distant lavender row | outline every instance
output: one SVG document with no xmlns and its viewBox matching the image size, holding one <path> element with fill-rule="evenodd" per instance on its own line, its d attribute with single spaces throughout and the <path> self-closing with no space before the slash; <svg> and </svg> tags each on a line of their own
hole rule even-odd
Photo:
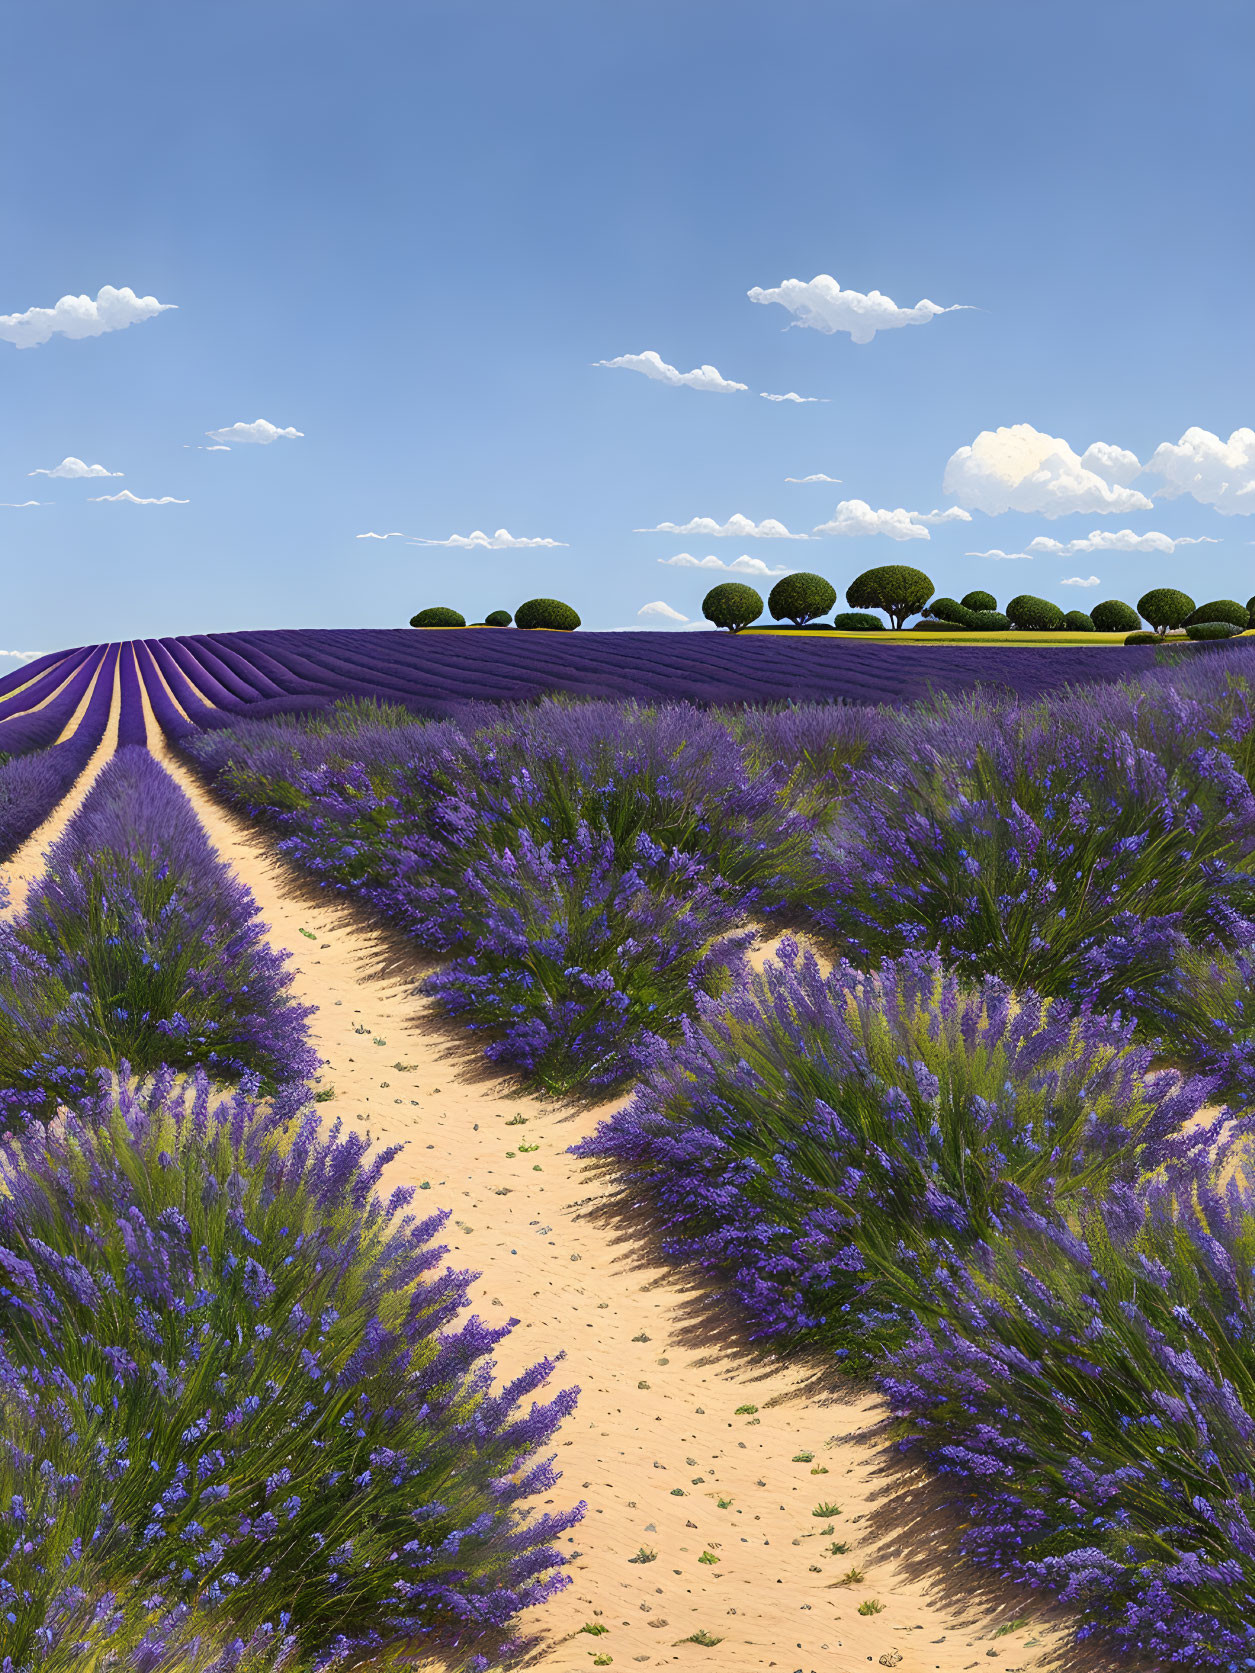
<svg viewBox="0 0 1255 1673">
<path fill-rule="evenodd" d="M 113 646 L 106 646 L 89 703 L 74 733 L 64 741 L 32 754 L 16 756 L 0 766 L 0 856 L 8 858 L 49 816 L 86 767 L 104 735 L 112 705 L 116 651 Z"/>
</svg>

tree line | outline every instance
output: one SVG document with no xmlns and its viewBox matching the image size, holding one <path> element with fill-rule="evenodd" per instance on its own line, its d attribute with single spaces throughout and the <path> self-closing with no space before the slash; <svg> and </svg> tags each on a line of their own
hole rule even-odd
<svg viewBox="0 0 1255 1673">
<path fill-rule="evenodd" d="M 995 596 L 983 590 L 970 591 L 962 600 L 934 596 L 934 583 L 924 572 L 911 566 L 897 564 L 872 568 L 856 577 L 845 592 L 849 610 L 824 620 L 837 602 L 837 591 L 827 579 L 812 572 L 794 572 L 780 579 L 770 592 L 766 607 L 776 623 L 851 631 L 882 631 L 886 624 L 871 611 L 882 611 L 893 630 L 902 630 L 912 616 L 920 617 L 915 629 L 943 631 L 1123 632 L 1135 642 L 1153 640 L 1183 628 L 1191 638 L 1222 638 L 1246 631 L 1255 613 L 1255 596 L 1245 604 L 1223 598 L 1199 605 L 1183 591 L 1168 587 L 1153 588 L 1139 599 L 1136 608 L 1119 599 L 1102 600 L 1089 611 L 1065 611 L 1052 601 L 1029 594 L 1016 595 L 1000 611 Z M 759 592 L 745 583 L 727 582 L 712 588 L 703 601 L 703 616 L 718 627 L 738 632 L 758 621 L 765 607 Z M 1152 631 L 1142 632 L 1144 621 Z"/>
</svg>

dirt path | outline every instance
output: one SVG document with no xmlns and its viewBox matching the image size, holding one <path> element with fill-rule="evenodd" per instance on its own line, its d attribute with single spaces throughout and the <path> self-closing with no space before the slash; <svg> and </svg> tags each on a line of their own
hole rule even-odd
<svg viewBox="0 0 1255 1673">
<path fill-rule="evenodd" d="M 262 833 L 220 807 L 160 745 L 156 752 L 183 785 L 223 857 L 252 888 L 275 943 L 293 950 L 296 993 L 319 1008 L 311 1028 L 335 1097 L 323 1107 L 381 1142 L 409 1141 L 392 1175 L 432 1193 L 417 1200 L 453 1210 L 447 1236 L 453 1262 L 481 1271 L 473 1299 L 486 1318 L 523 1320 L 498 1354 L 503 1374 L 546 1354 L 567 1353 L 554 1385 L 580 1385 L 580 1406 L 557 1438 L 562 1480 L 552 1502 L 587 1499 L 570 1589 L 529 1619 L 541 1639 L 530 1664 L 544 1673 L 580 1673 L 591 1666 L 678 1665 L 721 1673 L 773 1667 L 784 1673 L 851 1673 L 872 1663 L 918 1673 L 1045 1668 L 1063 1644 L 1062 1620 L 1026 1596 L 988 1587 L 963 1565 L 956 1594 L 952 1538 L 922 1478 L 899 1472 L 877 1431 L 882 1405 L 858 1394 L 845 1401 L 806 1390 L 801 1372 L 711 1345 L 699 1324 L 700 1295 L 680 1273 L 652 1263 L 598 1209 L 604 1195 L 565 1148 L 595 1125 L 596 1111 L 572 1118 L 490 1077 L 412 989 L 421 967 L 345 904 L 313 894 L 282 865 Z"/>
</svg>

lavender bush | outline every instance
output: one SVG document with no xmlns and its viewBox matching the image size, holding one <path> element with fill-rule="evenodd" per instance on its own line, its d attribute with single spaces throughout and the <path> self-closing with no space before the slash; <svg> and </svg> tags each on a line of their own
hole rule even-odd
<svg viewBox="0 0 1255 1673">
<path fill-rule="evenodd" d="M 539 843 L 524 829 L 511 849 L 468 866 L 464 880 L 468 909 L 479 929 L 474 953 L 449 962 L 422 986 L 473 1029 L 491 1031 L 488 1059 L 516 1069 L 551 1092 L 563 1093 L 580 1084 L 608 1086 L 630 1075 L 658 1033 L 692 1008 L 697 993 L 718 991 L 752 933 L 729 935 L 742 913 L 742 895 L 688 854 L 664 850 L 643 831 L 636 836 L 631 865 L 617 863 L 613 838 L 580 824 L 569 841 Z"/>
<path fill-rule="evenodd" d="M 667 1253 L 727 1275 L 758 1337 L 830 1346 L 851 1365 L 862 1365 L 907 1328 L 914 1300 L 901 1246 L 931 1233 L 969 1244 L 998 1226 L 1004 1194 L 1014 1188 L 1039 1205 L 1062 1204 L 1081 1191 L 1128 1179 L 1157 1158 L 1170 1135 L 1206 1103 L 1215 1082 L 1153 1072 L 1150 1051 L 1130 1044 L 1130 1026 L 1011 991 L 994 978 L 968 984 L 927 954 L 887 962 L 873 978 L 843 965 L 827 976 L 787 939 L 761 973 L 744 972 L 728 996 L 703 1000 L 676 1048 L 656 1042 L 641 1088 L 575 1152 L 602 1162 L 662 1227 Z"/>
<path fill-rule="evenodd" d="M 202 1073 L 176 1091 L 170 1069 L 142 1087 L 102 1075 L 99 1093 L 80 1108 L 0 1141 L 0 1617 L 9 1668 L 70 1668 L 79 1643 L 119 1649 L 131 1667 L 184 1671 L 190 1661 L 162 1656 L 191 1633 L 222 1653 L 211 1668 L 269 1670 L 268 1645 L 290 1640 L 300 1671 L 358 1653 L 449 1644 L 480 1668 L 509 1640 L 518 1612 L 565 1583 L 558 1541 L 583 1508 L 528 1517 L 525 1502 L 557 1480 L 544 1448 L 575 1402 L 572 1389 L 543 1404 L 532 1399 L 553 1369 L 543 1361 L 493 1393 L 491 1351 L 508 1330 L 463 1317 L 471 1275 L 442 1268 L 441 1216 L 401 1217 L 412 1193 L 374 1194 L 392 1150 L 366 1161 L 364 1140 L 325 1132 L 293 1089 L 262 1107 L 241 1094 L 215 1105 Z"/>
<path fill-rule="evenodd" d="M 1137 1016 L 1151 1034 L 1158 1031 L 1160 993 L 1174 987 L 1176 962 L 1184 947 L 1233 948 L 1255 941 L 1255 797 L 1232 755 L 1192 717 L 1183 729 L 1169 699 L 1158 703 L 1117 690 L 1030 707 L 981 703 L 951 706 L 905 726 L 889 761 L 858 772 L 840 824 L 818 842 L 829 897 L 816 919 L 855 961 L 870 962 L 914 948 L 931 948 L 960 967 Z"/>
<path fill-rule="evenodd" d="M 143 1073 L 165 1062 L 181 1068 L 202 1064 L 223 1081 L 250 1074 L 267 1086 L 313 1074 L 319 1061 L 307 1038 L 309 1009 L 291 999 L 285 954 L 268 947 L 252 895 L 218 859 L 188 800 L 146 750 L 123 749 L 104 770 L 49 856 L 47 870 L 18 919 L 0 924 L 0 1115 L 45 1109 L 80 1096 L 97 1066 L 116 1067 L 124 1058 Z"/>
<path fill-rule="evenodd" d="M 1060 1592 L 1082 1615 L 1082 1633 L 1112 1636 L 1118 1647 L 1193 1668 L 1244 1669 L 1255 1663 L 1255 1202 L 1248 1176 L 1251 1117 L 1222 1138 L 1219 1121 L 1178 1138 L 1161 1168 L 1141 1191 L 1115 1186 L 1104 1200 L 1078 1203 L 1074 1224 L 1034 1212 L 1023 1198 L 1004 1217 L 1002 1233 L 963 1256 L 938 1243 L 919 1265 L 920 1323 L 879 1380 L 905 1424 L 904 1445 L 923 1454 L 955 1487 L 963 1512 L 967 1552 L 1009 1576 Z"/>
</svg>

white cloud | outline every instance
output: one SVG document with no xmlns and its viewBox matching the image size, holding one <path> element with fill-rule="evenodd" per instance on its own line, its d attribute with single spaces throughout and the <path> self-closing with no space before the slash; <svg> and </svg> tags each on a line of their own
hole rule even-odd
<svg viewBox="0 0 1255 1673">
<path fill-rule="evenodd" d="M 355 539 L 387 540 L 391 538 L 409 538 L 400 531 L 390 531 L 386 533 L 368 532 L 356 535 Z"/>
<path fill-rule="evenodd" d="M 970 552 L 963 554 L 966 556 L 984 558 L 1001 561 L 1010 561 L 1025 560 L 1032 561 L 1031 554 L 1024 552 L 1007 552 L 997 548 L 982 552 Z"/>
<path fill-rule="evenodd" d="M 793 573 L 787 566 L 770 567 L 763 559 L 744 555 L 729 563 L 713 555 L 699 559 L 688 553 L 681 553 L 669 558 L 660 558 L 657 562 L 670 566 L 762 576 L 774 576 Z"/>
<path fill-rule="evenodd" d="M 206 433 L 213 442 L 269 445 L 279 438 L 300 439 L 305 434 L 291 427 L 280 428 L 261 418 L 250 423 L 239 422 L 227 427 Z"/>
<path fill-rule="evenodd" d="M 825 333 L 847 332 L 855 343 L 869 343 L 878 331 L 928 322 L 939 314 L 964 308 L 969 305 L 940 306 L 924 298 L 912 308 L 901 308 L 889 297 L 875 290 L 867 294 L 843 289 L 831 275 L 822 274 L 807 282 L 790 278 L 774 289 L 752 288 L 746 293 L 751 301 L 762 304 L 778 303 L 795 315 L 791 325 L 810 327 Z"/>
<path fill-rule="evenodd" d="M 0 315 L 0 339 L 21 348 L 37 346 L 49 340 L 54 333 L 73 339 L 93 337 L 147 320 L 177 305 L 159 303 L 153 296 L 139 297 L 128 287 L 117 288 L 106 285 L 100 289 L 94 302 L 89 296 L 64 295 L 52 308 L 33 307 L 20 314 Z"/>
<path fill-rule="evenodd" d="M 1125 487 L 1141 474 L 1144 468 L 1135 453 L 1111 444 L 1099 442 L 1090 444 L 1081 458 L 1081 465 L 1107 482 Z"/>
<path fill-rule="evenodd" d="M 959 507 L 950 507 L 943 510 L 935 509 L 928 513 L 907 513 L 914 521 L 930 527 L 941 526 L 954 522 L 971 522 L 972 518 L 969 512 Z"/>
<path fill-rule="evenodd" d="M 99 464 L 87 465 L 84 461 L 73 456 L 66 456 L 58 466 L 50 469 L 38 469 L 26 474 L 30 476 L 44 476 L 54 478 L 71 479 L 121 477 L 124 473 L 111 471 Z"/>
<path fill-rule="evenodd" d="M 687 623 L 690 619 L 663 601 L 659 600 L 645 604 L 637 613 L 638 617 L 645 618 L 658 618 L 679 623 Z"/>
<path fill-rule="evenodd" d="M 899 541 L 914 539 L 930 540 L 930 535 L 922 520 L 922 514 L 910 512 L 903 509 L 874 509 L 860 498 L 840 501 L 829 521 L 815 528 L 814 535 L 853 536 L 884 535 Z"/>
<path fill-rule="evenodd" d="M 1087 537 L 1061 542 L 1042 536 L 1036 537 L 1026 545 L 1027 555 L 1045 555 L 1068 557 L 1083 552 L 1153 552 L 1171 554 L 1180 546 L 1205 543 L 1220 543 L 1213 537 L 1171 537 L 1155 530 L 1139 534 L 1129 528 L 1117 531 L 1094 531 Z"/>
<path fill-rule="evenodd" d="M 34 500 L 30 500 L 23 502 L 0 502 L 0 507 L 18 509 L 38 506 L 42 504 L 48 504 L 53 502 L 41 502 Z"/>
<path fill-rule="evenodd" d="M 1097 586 L 1101 584 L 1100 578 L 1092 575 L 1088 578 L 1072 577 L 1061 580 L 1060 585 L 1075 586 L 1085 588 Z"/>
<path fill-rule="evenodd" d="M 1219 436 L 1198 427 L 1190 427 L 1176 444 L 1164 443 L 1158 447 L 1146 466 L 1147 471 L 1163 477 L 1163 486 L 1156 491 L 1156 498 L 1173 498 L 1186 494 L 1226 515 L 1255 513 L 1255 430 L 1246 427 L 1235 429 L 1224 443 Z"/>
<path fill-rule="evenodd" d="M 32 660 L 45 653 L 34 651 L 0 650 L 0 657 L 16 659 L 23 662 Z"/>
<path fill-rule="evenodd" d="M 447 547 L 463 549 L 478 549 L 499 550 L 541 547 L 561 547 L 567 544 L 550 538 L 513 537 L 506 528 L 499 529 L 491 536 L 480 530 L 473 531 L 469 536 L 453 535 L 446 539 L 440 540 L 412 537 L 412 543 L 423 547 Z"/>
<path fill-rule="evenodd" d="M 716 392 L 737 392 L 746 390 L 748 386 L 725 379 L 713 365 L 703 365 L 685 374 L 663 361 L 656 351 L 648 350 L 640 354 L 629 354 L 593 363 L 598 366 L 626 369 L 637 371 L 652 379 L 674 387 L 683 387 Z"/>
<path fill-rule="evenodd" d="M 89 503 L 123 502 L 139 505 L 189 504 L 189 500 L 165 496 L 158 498 L 138 498 L 127 489 L 115 494 L 91 497 Z"/>
<path fill-rule="evenodd" d="M 1050 518 L 1077 512 L 1104 514 L 1152 509 L 1150 499 L 1110 477 L 1112 472 L 1128 475 L 1128 462 L 1135 458 L 1105 444 L 1094 444 L 1079 457 L 1066 441 L 1042 433 L 1027 423 L 980 432 L 971 446 L 959 448 L 947 463 L 942 487 L 967 506 L 994 515 L 1012 511 L 1042 514 Z"/>
<path fill-rule="evenodd" d="M 665 521 L 650 529 L 638 529 L 633 532 L 666 533 L 681 535 L 700 534 L 712 537 L 809 539 L 809 535 L 792 533 L 776 519 L 766 519 L 758 524 L 738 512 L 721 525 L 709 517 L 696 517 L 681 525 Z"/>
<path fill-rule="evenodd" d="M 841 485 L 842 479 L 833 478 L 824 473 L 816 473 L 800 478 L 789 477 L 784 480 L 788 483 L 824 483 Z"/>
<path fill-rule="evenodd" d="M 761 398 L 777 403 L 790 403 L 805 404 L 817 402 L 827 404 L 829 398 L 805 397 L 793 392 L 779 394 L 760 392 Z"/>
</svg>

